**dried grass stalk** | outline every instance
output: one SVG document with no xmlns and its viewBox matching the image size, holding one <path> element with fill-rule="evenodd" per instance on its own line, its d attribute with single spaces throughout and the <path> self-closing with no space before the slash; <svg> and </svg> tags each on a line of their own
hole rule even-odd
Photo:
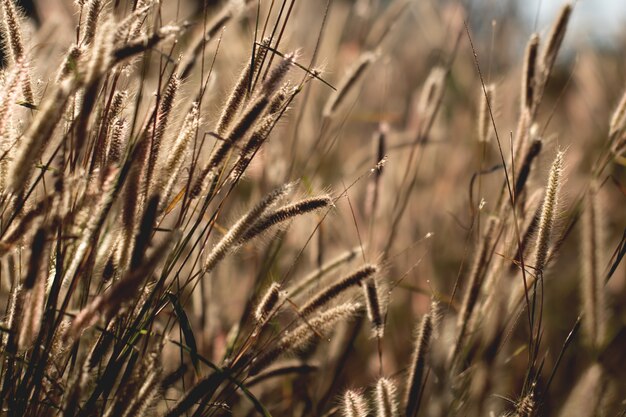
<svg viewBox="0 0 626 417">
<path fill-rule="evenodd" d="M 331 272 L 356 258 L 361 252 L 361 247 L 359 246 L 344 252 L 315 270 L 309 273 L 308 275 L 301 279 L 288 289 L 288 293 L 293 297 L 298 295 L 308 287 L 317 282 L 326 275 Z"/>
<path fill-rule="evenodd" d="M 492 111 L 495 114 L 496 92 L 496 88 L 495 84 L 490 84 L 485 87 L 486 94 L 481 90 L 478 126 L 478 141 L 485 143 L 491 141 L 494 135 L 491 118 Z"/>
<path fill-rule="evenodd" d="M 586 197 L 582 226 L 581 243 L 582 247 L 581 266 L 582 275 L 581 284 L 581 295 L 583 303 L 583 325 L 589 345 L 597 349 L 601 346 L 605 339 L 606 331 L 605 308 L 605 297 L 603 269 L 603 256 L 605 251 L 604 238 L 604 230 L 598 183 L 594 181 Z"/>
<path fill-rule="evenodd" d="M 20 192 L 28 179 L 32 171 L 33 165 L 38 157 L 43 151 L 49 142 L 54 130 L 62 116 L 69 97 L 74 88 L 74 84 L 72 80 L 66 80 L 58 84 L 52 93 L 50 93 L 43 103 L 40 109 L 24 134 L 20 142 L 15 159 L 9 170 L 9 178 L 11 178 L 10 189 L 16 193 Z"/>
</svg>

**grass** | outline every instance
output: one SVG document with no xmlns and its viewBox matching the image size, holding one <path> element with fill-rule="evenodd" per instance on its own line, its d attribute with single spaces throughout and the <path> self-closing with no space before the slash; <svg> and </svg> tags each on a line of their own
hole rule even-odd
<svg viewBox="0 0 626 417">
<path fill-rule="evenodd" d="M 11 0 L 2 0 L 2 36 L 5 44 L 0 97 L 0 300 L 6 307 L 0 331 L 0 410 L 8 416 L 378 416 L 459 415 L 540 416 L 610 416 L 626 414 L 623 365 L 625 344 L 624 218 L 626 118 L 620 52 L 591 44 L 578 46 L 576 61 L 561 58 L 563 48 L 571 48 L 573 4 L 565 4 L 550 28 L 520 29 L 514 13 L 489 20 L 498 10 L 477 5 L 415 1 L 297 2 L 293 0 L 225 2 L 83 0 L 64 7 L 38 2 L 38 25 Z"/>
</svg>

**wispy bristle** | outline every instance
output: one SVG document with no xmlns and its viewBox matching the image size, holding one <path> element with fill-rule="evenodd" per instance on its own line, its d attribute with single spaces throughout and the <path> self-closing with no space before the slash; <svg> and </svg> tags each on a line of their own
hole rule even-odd
<svg viewBox="0 0 626 417">
<path fill-rule="evenodd" d="M 83 38 L 83 43 L 87 45 L 93 42 L 95 37 L 98 26 L 99 15 L 101 10 L 102 4 L 101 0 L 90 0 L 87 6 L 87 12 L 86 21 L 84 25 Z"/>
<path fill-rule="evenodd" d="M 223 107 L 223 109 L 215 129 L 217 134 L 223 137 L 225 136 L 231 124 L 245 100 L 253 76 L 253 72 L 264 58 L 267 52 L 267 48 L 259 48 L 259 51 L 255 59 L 254 63 L 247 63 L 234 86 L 230 95 Z"/>
<path fill-rule="evenodd" d="M 9 50 L 11 59 L 15 62 L 18 60 L 23 58 L 25 50 L 20 23 L 20 16 L 16 6 L 13 0 L 2 0 L 3 12 L 3 38 L 4 38 Z"/>
<path fill-rule="evenodd" d="M 270 114 L 270 115 L 264 117 L 252 133 L 240 152 L 239 156 L 233 167 L 231 178 L 235 179 L 240 177 L 244 173 L 245 169 L 250 162 L 254 154 L 260 147 L 267 138 L 268 134 L 275 124 L 276 121 L 275 116 Z"/>
<path fill-rule="evenodd" d="M 367 417 L 368 413 L 368 408 L 367 403 L 363 395 L 356 391 L 352 390 L 348 390 L 344 395 L 343 403 L 342 408 L 342 413 L 344 417 Z"/>
<path fill-rule="evenodd" d="M 104 127 L 109 128 L 113 121 L 118 118 L 123 108 L 128 97 L 128 91 L 115 91 L 106 115 L 105 123 Z"/>
<path fill-rule="evenodd" d="M 157 393 L 158 393 L 160 376 L 160 371 L 158 368 L 148 373 L 138 390 L 136 395 L 132 397 L 129 405 L 125 409 L 123 417 L 129 417 L 133 416 L 142 417 L 146 415 L 146 412 L 152 404 Z"/>
<path fill-rule="evenodd" d="M 107 154 L 111 144 L 111 135 L 113 130 L 111 126 L 118 117 L 122 109 L 122 107 L 127 96 L 125 92 L 116 91 L 111 100 L 110 104 L 106 110 L 104 110 L 104 114 L 101 118 L 99 132 L 93 152 L 93 167 L 98 168 L 102 168 L 106 165 Z"/>
<path fill-rule="evenodd" d="M 276 92 L 270 102 L 268 109 L 268 114 L 273 115 L 277 114 L 283 107 L 288 100 L 288 99 L 293 93 L 292 89 L 289 88 L 289 83 L 287 82 L 283 87 Z"/>
<path fill-rule="evenodd" d="M 62 288 L 68 288 L 75 278 L 78 270 L 84 259 L 83 258 L 90 248 L 93 237 L 100 229 L 106 218 L 110 208 L 114 201 L 115 192 L 114 181 L 117 171 L 111 171 L 102 183 L 100 188 L 101 194 L 97 200 L 92 205 L 93 210 L 90 214 L 90 218 L 77 243 L 69 264 L 65 270 L 62 283 Z"/>
<path fill-rule="evenodd" d="M 2 33 L 4 41 L 8 47 L 9 52 L 9 56 L 13 63 L 25 60 L 25 49 L 20 22 L 20 14 L 13 0 L 2 0 L 3 12 Z M 26 73 L 22 83 L 22 93 L 26 102 L 34 105 L 34 97 L 31 84 L 30 76 Z"/>
<path fill-rule="evenodd" d="M 345 303 L 322 312 L 311 318 L 292 331 L 286 333 L 284 337 L 281 339 L 280 344 L 284 349 L 300 350 L 310 343 L 310 341 L 318 335 L 324 336 L 332 331 L 338 322 L 354 316 L 362 309 L 362 305 L 357 303 Z"/>
<path fill-rule="evenodd" d="M 262 115 L 269 103 L 269 100 L 267 96 L 262 96 L 250 105 L 247 110 L 228 133 L 225 138 L 225 142 L 232 145 L 240 140 L 252 127 L 258 118 Z"/>
<path fill-rule="evenodd" d="M 260 122 L 255 125 L 255 127 L 247 141 L 240 151 L 239 156 L 233 167 L 231 178 L 236 179 L 243 175 L 245 170 L 255 154 L 267 140 L 271 130 L 273 129 L 277 122 L 279 117 L 284 116 L 284 106 L 292 93 L 287 87 L 283 87 L 273 96 L 269 103 L 266 116 L 262 118 Z"/>
<path fill-rule="evenodd" d="M 18 100 L 17 99 L 18 90 L 25 75 L 25 68 L 22 61 L 18 61 L 6 76 L 4 85 L 3 86 L 3 93 L 0 99 L 0 152 L 3 152 L 7 151 L 10 144 L 8 128 L 13 114 L 11 111 Z"/>
<path fill-rule="evenodd" d="M 535 417 L 537 409 L 537 405 L 536 403 L 534 394 L 531 392 L 523 397 L 517 401 L 515 405 L 516 407 L 514 417 Z"/>
<path fill-rule="evenodd" d="M 376 417 L 399 417 L 399 406 L 397 398 L 397 389 L 394 383 L 389 379 L 385 378 L 381 378 L 377 381 L 375 398 L 376 406 Z"/>
</svg>

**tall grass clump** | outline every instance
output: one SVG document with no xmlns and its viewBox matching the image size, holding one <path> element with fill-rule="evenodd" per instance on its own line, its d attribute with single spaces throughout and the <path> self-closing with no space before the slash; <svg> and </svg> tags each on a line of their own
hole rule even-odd
<svg viewBox="0 0 626 417">
<path fill-rule="evenodd" d="M 558 12 L 518 1 L 497 8 L 482 2 L 358 1 L 270 1 L 114 0 L 40 1 L 0 0 L 0 307 L 0 411 L 7 416 L 111 417 L 152 416 L 348 416 L 352 417 L 624 415 L 626 330 L 624 307 L 626 98 L 622 63 L 625 41 L 597 24 L 580 40 L 579 3 L 565 3 Z"/>
</svg>

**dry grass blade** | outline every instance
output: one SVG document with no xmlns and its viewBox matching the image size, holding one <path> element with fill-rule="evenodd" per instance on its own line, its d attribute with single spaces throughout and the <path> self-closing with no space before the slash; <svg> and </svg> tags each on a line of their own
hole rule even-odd
<svg viewBox="0 0 626 417">
<path fill-rule="evenodd" d="M 405 389 L 404 403 L 406 408 L 405 411 L 407 417 L 412 417 L 416 416 L 420 405 L 419 401 L 423 387 L 423 381 L 426 368 L 426 359 L 429 352 L 431 339 L 433 332 L 433 323 L 430 314 L 424 315 L 418 328 L 413 351 L 410 368 Z"/>
</svg>

